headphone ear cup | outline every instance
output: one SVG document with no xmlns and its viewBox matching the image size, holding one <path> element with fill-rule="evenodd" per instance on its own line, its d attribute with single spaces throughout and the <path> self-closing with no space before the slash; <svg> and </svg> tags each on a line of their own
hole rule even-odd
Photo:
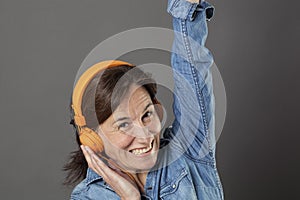
<svg viewBox="0 0 300 200">
<path fill-rule="evenodd" d="M 103 142 L 102 141 L 99 135 L 91 129 L 84 127 L 83 129 L 82 127 L 80 134 L 79 139 L 80 137 L 80 142 L 84 145 L 90 147 L 93 151 L 97 153 L 99 152 L 103 152 L 104 150 Z"/>
</svg>

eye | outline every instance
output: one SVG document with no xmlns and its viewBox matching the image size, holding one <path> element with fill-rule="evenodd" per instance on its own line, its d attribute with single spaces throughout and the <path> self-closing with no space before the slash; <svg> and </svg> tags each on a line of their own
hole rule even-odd
<svg viewBox="0 0 300 200">
<path fill-rule="evenodd" d="M 130 123 L 128 122 L 124 122 L 118 125 L 118 130 L 119 130 L 123 131 L 128 129 L 130 125 Z"/>
<path fill-rule="evenodd" d="M 152 118 L 153 112 L 151 111 L 147 111 L 142 117 L 142 121 L 145 123 L 147 123 L 151 121 L 151 116 Z"/>
</svg>

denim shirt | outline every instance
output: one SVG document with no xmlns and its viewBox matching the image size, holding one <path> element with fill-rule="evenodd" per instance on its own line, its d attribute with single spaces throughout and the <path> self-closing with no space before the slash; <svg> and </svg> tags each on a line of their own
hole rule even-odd
<svg viewBox="0 0 300 200">
<path fill-rule="evenodd" d="M 214 111 L 214 98 L 212 88 L 212 80 L 210 69 L 213 63 L 213 58 L 208 49 L 204 47 L 207 35 L 207 20 L 211 18 L 213 14 L 213 7 L 208 3 L 204 1 L 198 4 L 188 2 L 184 0 L 168 0 L 168 11 L 173 17 L 174 40 L 173 42 L 171 62 L 173 70 L 175 86 L 174 87 L 174 101 L 173 108 L 175 119 L 172 125 L 164 131 L 160 149 L 156 166 L 147 174 L 146 183 L 144 187 L 145 191 L 141 198 L 155 200 L 161 199 L 168 200 L 180 199 L 197 200 L 219 200 L 224 199 L 223 194 L 222 187 L 216 167 L 215 152 Z M 88 169 L 85 179 L 75 187 L 71 195 L 71 200 L 121 199 L 108 184 L 97 174 L 93 170 Z"/>
</svg>

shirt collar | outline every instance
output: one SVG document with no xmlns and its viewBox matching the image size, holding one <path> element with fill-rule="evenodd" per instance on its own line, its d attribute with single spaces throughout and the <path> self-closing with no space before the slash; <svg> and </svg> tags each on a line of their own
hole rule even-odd
<svg viewBox="0 0 300 200">
<path fill-rule="evenodd" d="M 87 186 L 92 183 L 96 181 L 101 180 L 104 184 L 104 181 L 102 177 L 97 174 L 97 173 L 92 170 L 93 169 L 88 168 L 86 176 L 86 184 Z"/>
</svg>

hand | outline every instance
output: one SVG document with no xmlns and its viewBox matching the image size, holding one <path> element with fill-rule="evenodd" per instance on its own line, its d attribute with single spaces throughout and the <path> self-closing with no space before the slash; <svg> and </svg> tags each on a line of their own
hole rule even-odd
<svg viewBox="0 0 300 200">
<path fill-rule="evenodd" d="M 136 184 L 132 181 L 130 179 L 125 173 L 121 172 L 121 170 L 114 170 L 108 167 L 88 146 L 83 146 L 82 144 L 81 148 L 89 166 L 89 167 L 102 177 L 114 190 L 120 197 L 123 200 L 129 200 L 140 199 L 140 193 Z"/>
<path fill-rule="evenodd" d="M 200 0 L 185 0 L 192 3 L 199 3 Z"/>
</svg>

